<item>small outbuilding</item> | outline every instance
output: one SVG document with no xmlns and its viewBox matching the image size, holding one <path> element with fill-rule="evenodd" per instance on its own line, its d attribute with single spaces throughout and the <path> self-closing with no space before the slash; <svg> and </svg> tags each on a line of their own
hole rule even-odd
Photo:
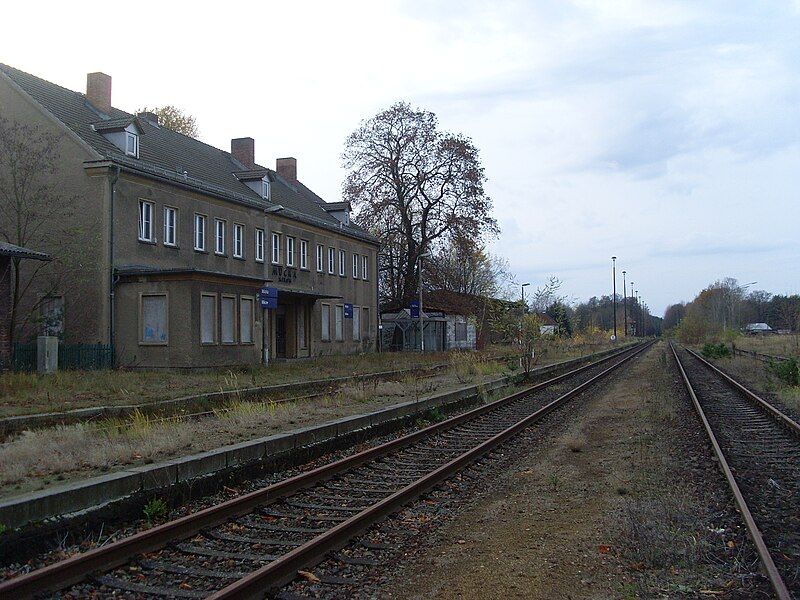
<svg viewBox="0 0 800 600">
<path fill-rule="evenodd" d="M 12 266 L 15 260 L 26 259 L 45 261 L 51 260 L 49 255 L 31 250 L 6 242 L 0 241 L 0 371 L 10 367 L 11 361 L 11 335 L 12 331 L 11 314 L 13 300 L 11 291 L 12 281 Z"/>
<path fill-rule="evenodd" d="M 464 309 L 449 302 L 439 294 L 431 293 L 429 298 L 423 298 L 423 309 L 424 343 L 426 351 L 465 350 L 474 350 L 477 346 L 477 331 L 475 318 Z M 410 308 L 394 307 L 381 313 L 381 346 L 384 350 L 397 351 L 411 351 L 420 349 L 420 321 L 418 317 L 412 317 Z"/>
</svg>

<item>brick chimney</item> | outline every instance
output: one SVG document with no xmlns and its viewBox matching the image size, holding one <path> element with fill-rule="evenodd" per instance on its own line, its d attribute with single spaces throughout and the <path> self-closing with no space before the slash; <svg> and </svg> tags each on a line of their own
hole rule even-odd
<svg viewBox="0 0 800 600">
<path fill-rule="evenodd" d="M 243 138 L 235 138 L 231 140 L 231 154 L 248 169 L 253 169 L 255 165 L 254 154 L 254 139 L 250 137 Z"/>
<path fill-rule="evenodd" d="M 278 158 L 276 161 L 276 170 L 281 177 L 291 182 L 297 181 L 297 160 L 292 157 L 287 157 L 285 158 Z"/>
<path fill-rule="evenodd" d="M 87 74 L 86 98 L 99 110 L 107 114 L 111 111 L 111 103 L 112 77 L 101 72 L 97 72 Z"/>
</svg>

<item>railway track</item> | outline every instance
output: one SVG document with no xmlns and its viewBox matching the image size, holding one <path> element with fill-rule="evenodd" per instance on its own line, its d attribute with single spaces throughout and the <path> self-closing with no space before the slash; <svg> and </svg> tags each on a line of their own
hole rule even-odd
<svg viewBox="0 0 800 600">
<path fill-rule="evenodd" d="M 652 342 L 626 349 L 496 401 L 392 441 L 225 502 L 43 568 L 0 584 L 0 598 L 27 598 L 60 591 L 63 597 L 97 597 L 258 598 L 295 578 L 299 570 L 313 566 L 361 532 L 494 449 L 532 423 L 561 406 L 651 346 Z M 321 583 L 343 583 L 329 577 Z"/>
<path fill-rule="evenodd" d="M 707 433 L 721 468 L 727 480 L 776 596 L 781 600 L 800 598 L 800 425 L 691 350 L 670 345 L 685 385 Z"/>
</svg>

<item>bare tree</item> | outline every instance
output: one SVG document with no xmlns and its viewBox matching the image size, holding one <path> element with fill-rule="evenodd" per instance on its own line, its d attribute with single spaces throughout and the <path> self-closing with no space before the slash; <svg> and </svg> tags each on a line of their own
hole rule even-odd
<svg viewBox="0 0 800 600">
<path fill-rule="evenodd" d="M 61 138 L 36 126 L 17 123 L 0 116 L 0 238 L 10 243 L 35 250 L 53 247 L 53 242 L 63 241 L 65 251 L 56 253 L 53 263 L 28 261 L 24 269 L 20 258 L 12 258 L 13 280 L 11 314 L 12 338 L 16 338 L 20 331 L 35 318 L 42 303 L 55 294 L 63 292 L 66 280 L 78 277 L 68 261 L 75 256 L 66 250 L 69 239 L 74 239 L 76 231 L 70 224 L 74 222 L 72 217 L 77 200 L 62 193 L 61 180 L 56 165 L 60 150 Z"/>
<path fill-rule="evenodd" d="M 439 130 L 436 116 L 430 112 L 413 108 L 405 103 L 398 103 L 363 122 L 346 140 L 342 163 L 349 171 L 344 186 L 344 197 L 352 203 L 357 213 L 356 221 L 379 236 L 384 245 L 382 260 L 382 300 L 405 304 L 416 295 L 419 281 L 418 257 L 425 252 L 433 252 L 457 236 L 478 244 L 483 236 L 497 233 L 497 225 L 491 214 L 492 204 L 483 187 L 486 179 L 477 149 L 469 138 Z"/>
<path fill-rule="evenodd" d="M 150 112 L 159 116 L 159 125 L 193 138 L 197 138 L 199 134 L 197 123 L 195 117 L 172 105 L 165 105 L 165 106 L 150 108 L 146 107 L 136 110 L 137 114 L 143 112 Z"/>
<path fill-rule="evenodd" d="M 481 246 L 476 246 L 474 242 L 456 235 L 448 244 L 440 247 L 429 264 L 425 285 L 431 289 L 452 291 L 458 293 L 491 298 L 498 296 L 512 276 L 509 271 L 508 261 L 504 258 L 490 254 Z"/>
</svg>

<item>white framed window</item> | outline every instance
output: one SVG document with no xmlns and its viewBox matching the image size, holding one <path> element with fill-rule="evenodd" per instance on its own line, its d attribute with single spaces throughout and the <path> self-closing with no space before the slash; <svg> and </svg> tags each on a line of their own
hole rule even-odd
<svg viewBox="0 0 800 600">
<path fill-rule="evenodd" d="M 253 330 L 254 308 L 254 297 L 242 296 L 240 299 L 240 335 L 239 339 L 241 344 L 249 344 L 253 343 Z"/>
<path fill-rule="evenodd" d="M 195 214 L 194 239 L 194 249 L 200 251 L 205 251 L 206 247 L 206 215 Z"/>
<path fill-rule="evenodd" d="M 300 239 L 300 258 L 299 265 L 301 269 L 308 270 L 308 241 Z"/>
<path fill-rule="evenodd" d="M 335 249 L 329 246 L 328 251 L 328 273 L 331 275 L 335 273 Z"/>
<path fill-rule="evenodd" d="M 280 233 L 272 233 L 272 264 L 280 264 Z"/>
<path fill-rule="evenodd" d="M 140 294 L 140 344 L 145 345 L 168 345 L 168 305 L 167 294 Z"/>
<path fill-rule="evenodd" d="M 362 258 L 362 279 L 364 280 L 368 280 L 368 275 L 369 259 L 367 255 L 363 255 Z"/>
<path fill-rule="evenodd" d="M 221 219 L 214 219 L 215 229 L 215 254 L 221 255 L 225 254 L 225 236 L 226 222 Z"/>
<path fill-rule="evenodd" d="M 330 305 L 326 304 L 321 304 L 321 341 L 330 341 L 331 338 L 330 333 Z"/>
<path fill-rule="evenodd" d="M 217 295 L 214 293 L 201 293 L 200 302 L 200 343 L 204 345 L 213 344 L 217 344 Z"/>
<path fill-rule="evenodd" d="M 286 240 L 286 265 L 291 267 L 295 265 L 295 238 L 287 235 Z"/>
<path fill-rule="evenodd" d="M 352 275 L 354 279 L 358 279 L 359 273 L 359 255 L 355 253 L 352 256 Z"/>
<path fill-rule="evenodd" d="M 139 154 L 139 138 L 137 134 L 130 132 L 126 132 L 126 140 L 125 151 L 126 155 L 138 158 Z"/>
<path fill-rule="evenodd" d="M 222 344 L 236 344 L 236 296 L 228 295 L 223 295 L 220 300 L 220 339 Z"/>
<path fill-rule="evenodd" d="M 164 245 L 171 246 L 177 246 L 177 208 L 166 206 L 164 208 Z"/>
<path fill-rule="evenodd" d="M 324 247 L 321 245 L 316 245 L 316 268 L 317 272 L 324 272 Z"/>
<path fill-rule="evenodd" d="M 270 184 L 268 180 L 269 179 L 264 178 L 263 180 L 262 178 L 262 192 L 261 194 L 263 199 L 269 199 L 270 197 Z"/>
<path fill-rule="evenodd" d="M 357 341 L 361 339 L 360 307 L 354 306 L 353 308 L 352 329 L 353 327 L 352 335 L 352 339 Z"/>
<path fill-rule="evenodd" d="M 233 228 L 233 253 L 234 257 L 239 258 L 243 258 L 244 254 L 243 240 L 244 236 L 244 225 L 240 224 L 234 223 Z"/>
<path fill-rule="evenodd" d="M 344 310 L 344 305 L 335 305 L 335 341 L 343 341 L 343 332 Z"/>
<path fill-rule="evenodd" d="M 346 252 L 343 250 L 339 250 L 339 275 L 343 277 L 346 275 Z"/>
<path fill-rule="evenodd" d="M 155 241 L 154 238 L 154 225 L 153 221 L 154 209 L 154 203 L 140 199 L 139 203 L 138 238 L 140 241 L 151 242 Z"/>
<path fill-rule="evenodd" d="M 264 231 L 263 229 L 257 228 L 255 231 L 255 260 L 258 262 L 264 262 L 264 241 L 265 243 Z"/>
</svg>

